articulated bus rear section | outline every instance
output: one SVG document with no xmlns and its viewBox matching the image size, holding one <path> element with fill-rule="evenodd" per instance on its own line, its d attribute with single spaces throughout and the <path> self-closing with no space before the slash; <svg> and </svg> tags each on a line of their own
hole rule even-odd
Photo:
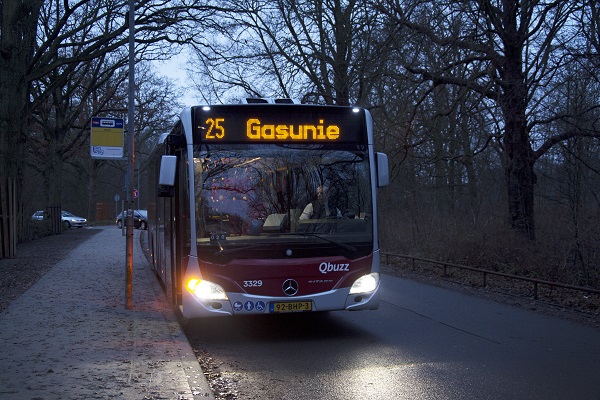
<svg viewBox="0 0 600 400">
<path fill-rule="evenodd" d="M 163 137 L 152 157 L 155 172 L 149 181 L 149 189 L 157 194 L 148 206 L 149 242 L 155 271 L 173 304 L 185 318 L 227 315 L 376 309 L 379 305 L 380 263 L 377 233 L 376 188 L 388 185 L 387 156 L 374 152 L 371 116 L 366 110 L 354 107 L 299 105 L 266 101 L 262 104 L 199 106 L 185 109 L 173 130 Z"/>
</svg>

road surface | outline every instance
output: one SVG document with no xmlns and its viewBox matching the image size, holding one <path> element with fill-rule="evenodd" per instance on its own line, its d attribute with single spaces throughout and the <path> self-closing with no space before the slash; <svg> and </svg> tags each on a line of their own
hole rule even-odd
<svg viewBox="0 0 600 400">
<path fill-rule="evenodd" d="M 382 303 L 378 311 L 340 312 L 253 317 L 217 318 L 190 322 L 185 330 L 194 348 L 210 355 L 219 365 L 222 375 L 238 393 L 237 399 L 358 399 L 424 399 L 561 399 L 600 400 L 600 330 L 464 294 L 392 276 L 384 275 L 382 286 Z"/>
</svg>

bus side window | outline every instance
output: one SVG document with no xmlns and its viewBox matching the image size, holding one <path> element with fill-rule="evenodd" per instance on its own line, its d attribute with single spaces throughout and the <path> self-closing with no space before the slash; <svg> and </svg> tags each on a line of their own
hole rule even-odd
<svg viewBox="0 0 600 400">
<path fill-rule="evenodd" d="M 159 185 L 158 189 L 157 190 L 157 196 L 160 197 L 174 197 L 175 193 L 174 186 Z"/>
</svg>

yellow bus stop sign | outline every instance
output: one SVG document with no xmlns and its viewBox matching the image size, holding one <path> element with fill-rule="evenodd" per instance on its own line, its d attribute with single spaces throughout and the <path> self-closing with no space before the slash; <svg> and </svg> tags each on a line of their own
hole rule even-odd
<svg viewBox="0 0 600 400">
<path fill-rule="evenodd" d="M 90 153 L 92 158 L 105 159 L 123 159 L 124 155 L 123 146 L 124 148 L 124 120 L 121 118 L 110 118 L 92 117 L 91 132 L 91 136 L 90 145 L 91 143 Z"/>
</svg>

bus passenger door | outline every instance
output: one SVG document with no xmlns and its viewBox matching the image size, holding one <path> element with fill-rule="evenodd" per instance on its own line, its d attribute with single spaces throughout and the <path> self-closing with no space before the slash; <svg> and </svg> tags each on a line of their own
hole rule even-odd
<svg viewBox="0 0 600 400">
<path fill-rule="evenodd" d="M 180 197 L 178 180 L 180 175 L 178 169 L 180 165 L 181 155 L 181 151 L 177 151 L 175 155 L 163 155 L 161 158 L 159 175 L 158 190 L 161 206 L 159 212 L 163 223 L 162 246 L 160 246 L 164 251 L 162 259 L 164 263 L 164 274 L 162 277 L 167 297 L 171 305 L 175 308 L 181 303 L 179 264 L 180 258 L 177 249 L 178 238 L 177 234 L 179 222 L 177 216 L 178 209 L 177 205 Z"/>
</svg>

